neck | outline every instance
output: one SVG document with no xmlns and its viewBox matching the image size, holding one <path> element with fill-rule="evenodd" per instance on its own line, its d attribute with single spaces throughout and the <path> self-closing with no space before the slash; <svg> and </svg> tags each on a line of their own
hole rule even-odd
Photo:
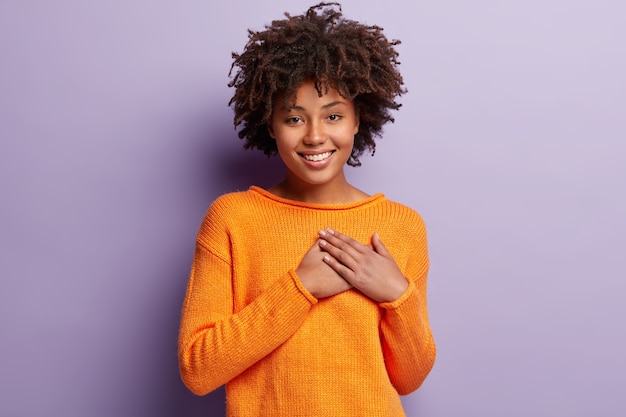
<svg viewBox="0 0 626 417">
<path fill-rule="evenodd" d="M 320 185 L 305 183 L 294 178 L 287 176 L 284 180 L 275 186 L 269 189 L 270 192 L 280 197 L 296 201 L 321 204 L 336 204 L 347 203 L 361 200 L 369 196 L 348 183 L 345 177 L 339 178 L 331 184 L 326 184 Z"/>
</svg>

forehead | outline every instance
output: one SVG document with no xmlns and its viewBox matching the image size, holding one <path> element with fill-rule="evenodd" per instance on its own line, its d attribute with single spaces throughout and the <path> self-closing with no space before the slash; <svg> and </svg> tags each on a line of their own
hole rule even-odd
<svg viewBox="0 0 626 417">
<path fill-rule="evenodd" d="M 288 96 L 283 93 L 278 95 L 275 104 L 287 110 L 297 107 L 306 107 L 325 106 L 330 103 L 339 104 L 348 104 L 352 103 L 337 90 L 331 86 L 325 87 L 321 86 L 317 86 L 313 80 L 307 80 L 302 83 Z"/>
</svg>

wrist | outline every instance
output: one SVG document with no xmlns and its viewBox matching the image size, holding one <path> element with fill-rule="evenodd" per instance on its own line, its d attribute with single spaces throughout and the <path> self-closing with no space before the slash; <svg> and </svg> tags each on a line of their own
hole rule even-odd
<svg viewBox="0 0 626 417">
<path fill-rule="evenodd" d="M 409 282 L 402 276 L 403 280 L 399 280 L 394 283 L 393 288 L 390 292 L 386 300 L 380 302 L 384 303 L 393 303 L 400 299 L 406 292 L 409 286 Z"/>
<path fill-rule="evenodd" d="M 406 301 L 413 293 L 415 289 L 415 285 L 411 282 L 407 280 L 407 287 L 405 291 L 396 299 L 388 302 L 383 302 L 379 304 L 382 308 L 389 309 L 396 309 Z"/>
<path fill-rule="evenodd" d="M 294 271 L 299 281 L 303 288 L 313 296 L 317 298 L 316 291 L 314 287 L 315 283 L 315 279 L 311 279 L 311 273 L 305 268 L 299 267 Z"/>
</svg>

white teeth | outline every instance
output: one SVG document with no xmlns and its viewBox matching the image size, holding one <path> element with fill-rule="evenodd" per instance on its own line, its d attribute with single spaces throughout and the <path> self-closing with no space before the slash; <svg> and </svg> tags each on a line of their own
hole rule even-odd
<svg viewBox="0 0 626 417">
<path fill-rule="evenodd" d="M 306 160 L 311 161 L 320 161 L 325 159 L 329 157 L 332 153 L 333 152 L 326 152 L 324 153 L 312 155 L 302 155 Z"/>
</svg>

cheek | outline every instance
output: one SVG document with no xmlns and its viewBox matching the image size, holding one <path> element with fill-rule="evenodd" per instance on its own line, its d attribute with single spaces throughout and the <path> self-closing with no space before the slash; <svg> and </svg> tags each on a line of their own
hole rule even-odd
<svg viewBox="0 0 626 417">
<path fill-rule="evenodd" d="M 294 148 L 295 144 L 289 137 L 285 137 L 284 133 L 279 130 L 275 132 L 275 136 L 274 140 L 275 140 L 276 147 L 280 155 L 286 155 L 292 152 L 293 148 Z"/>
<path fill-rule="evenodd" d="M 359 129 L 359 125 L 358 124 L 353 127 L 347 127 L 344 136 L 346 138 L 346 142 L 351 142 L 349 143 L 353 145 L 355 136 L 357 134 Z"/>
</svg>

